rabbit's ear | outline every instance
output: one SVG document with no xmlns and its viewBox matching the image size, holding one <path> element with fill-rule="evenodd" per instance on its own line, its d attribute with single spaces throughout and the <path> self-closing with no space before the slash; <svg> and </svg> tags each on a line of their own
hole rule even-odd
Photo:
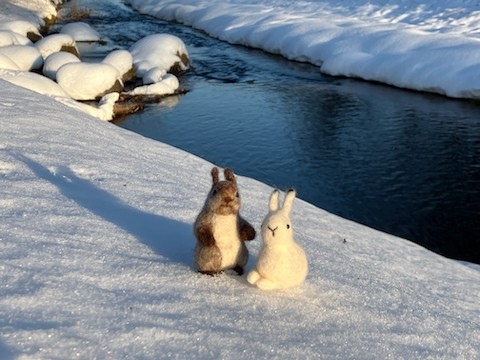
<svg viewBox="0 0 480 360">
<path fill-rule="evenodd" d="M 212 171 L 211 172 L 212 180 L 213 184 L 215 184 L 219 182 L 219 171 L 217 167 L 213 167 Z"/>
<path fill-rule="evenodd" d="M 282 209 L 282 211 L 286 212 L 287 214 L 290 213 L 292 206 L 294 198 L 295 200 L 296 195 L 296 191 L 293 189 L 289 189 L 285 197 L 284 203 Z"/>
<path fill-rule="evenodd" d="M 274 190 L 271 195 L 270 197 L 269 206 L 270 211 L 275 211 L 278 209 L 279 205 L 278 199 L 279 197 L 279 192 L 278 190 Z"/>
<path fill-rule="evenodd" d="M 229 181 L 236 183 L 235 175 L 234 175 L 233 171 L 229 168 L 225 168 L 224 173 L 225 178 L 228 182 Z"/>
</svg>

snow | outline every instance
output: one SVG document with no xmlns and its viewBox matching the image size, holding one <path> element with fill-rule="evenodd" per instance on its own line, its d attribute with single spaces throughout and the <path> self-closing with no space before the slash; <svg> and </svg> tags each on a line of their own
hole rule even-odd
<svg viewBox="0 0 480 360">
<path fill-rule="evenodd" d="M 67 48 L 72 49 L 78 55 L 78 49 L 75 41 L 71 35 L 65 34 L 53 34 L 45 37 L 35 43 L 35 47 L 39 50 L 42 55 L 44 59 L 53 53 L 61 51 Z"/>
<path fill-rule="evenodd" d="M 130 91 L 125 92 L 126 94 L 131 95 L 166 95 L 173 94 L 179 87 L 179 83 L 178 79 L 175 75 L 171 74 L 166 74 L 160 79 L 156 78 L 154 83 L 147 80 L 147 85 L 139 86 Z"/>
<path fill-rule="evenodd" d="M 78 57 L 73 54 L 69 52 L 63 51 L 53 53 L 46 58 L 44 62 L 42 73 L 46 76 L 53 80 L 56 80 L 56 74 L 59 68 L 64 65 L 68 63 L 75 62 L 79 62 L 81 61 Z"/>
<path fill-rule="evenodd" d="M 20 70 L 20 69 L 16 63 L 7 56 L 3 54 L 0 51 L 0 69 L 15 70 Z"/>
<path fill-rule="evenodd" d="M 0 54 L 7 57 L 17 65 L 20 70 L 26 71 L 37 70 L 41 69 L 44 63 L 41 53 L 34 47 L 30 46 L 17 45 L 1 46 L 0 49 Z"/>
<path fill-rule="evenodd" d="M 193 155 L 122 129 L 57 101 L 78 103 L 61 95 L 60 87 L 48 78 L 32 73 L 0 70 L 0 75 L 33 83 L 38 80 L 43 88 L 56 85 L 57 96 L 45 96 L 0 79 L 0 190 L 0 359 L 63 359 L 124 358 L 147 359 L 260 359 L 476 359 L 480 358 L 480 286 L 479 267 L 444 258 L 410 242 L 340 218 L 301 200 L 301 195 L 294 201 L 291 216 L 296 241 L 305 249 L 309 262 L 309 273 L 305 283 L 298 288 L 268 292 L 250 286 L 244 278 L 228 273 L 213 278 L 194 272 L 192 225 L 210 188 L 210 171 L 213 165 Z M 273 188 L 237 173 L 242 202 L 242 215 L 258 229 L 268 210 L 268 200 Z M 253 269 L 261 245 L 259 237 L 247 244 L 251 255 L 246 271 Z M 308 2 L 278 2 L 296 8 Z M 119 95 L 113 92 L 103 99 L 108 102 Z M 0 6 L 2 14 L 11 7 Z M 32 13 L 43 7 L 31 6 Z"/>
<path fill-rule="evenodd" d="M 127 0 L 139 11 L 168 20 L 174 20 L 204 31 L 213 36 L 231 43 L 246 45 L 282 55 L 289 59 L 316 64 L 323 73 L 338 76 L 346 76 L 381 82 L 403 88 L 437 93 L 457 98 L 480 98 L 480 83 L 476 75 L 480 72 L 478 57 L 480 50 L 480 4 L 475 0 L 447 0 L 419 2 L 404 0 L 351 0 L 344 2 L 329 0 L 306 0 L 302 1 L 276 0 L 226 0 L 166 0 L 161 2 L 152 0 Z"/>
<path fill-rule="evenodd" d="M 41 38 L 38 32 L 38 28 L 43 20 L 37 19 L 39 23 L 19 19 L 0 23 L 0 78 L 51 97 L 67 105 L 83 111 L 102 120 L 112 120 L 114 113 L 114 106 L 119 97 L 118 91 L 123 91 L 123 82 L 135 77 L 134 57 L 128 50 L 113 50 L 99 63 L 85 63 L 80 61 L 76 41 L 98 41 L 101 36 L 89 25 L 82 22 L 75 22 L 64 25 L 60 34 L 52 34 Z M 160 72 L 151 72 L 144 85 L 129 91 L 128 95 L 157 95 L 161 96 L 173 94 L 179 89 L 178 79 L 173 75 L 165 73 L 178 62 L 184 71 L 189 67 L 182 63 L 179 56 L 183 55 L 188 56 L 185 44 L 177 37 L 166 34 L 154 34 L 138 42 L 142 46 L 136 48 L 135 55 L 141 59 L 148 59 L 143 64 L 151 63 L 166 66 Z M 23 0 L 14 0 L 3 5 L 4 13 L 0 13 L 0 19 L 9 18 L 20 18 L 24 12 L 16 8 L 17 2 Z M 38 9 L 38 3 L 28 5 L 21 3 L 31 9 L 28 19 L 45 14 Z M 96 100 L 106 95 L 95 107 L 74 101 Z M 33 44 L 25 35 L 29 33 L 38 35 L 40 39 Z M 23 73 L 40 69 L 47 78 L 44 79 L 36 74 Z M 50 13 L 43 17 L 47 18 L 57 16 L 53 7 Z M 44 10 L 53 4 L 45 0 L 37 0 L 45 3 Z M 15 74 L 12 70 L 20 72 Z"/>
<path fill-rule="evenodd" d="M 128 80 L 128 74 L 133 71 L 133 57 L 129 51 L 125 50 L 112 50 L 102 61 L 102 63 L 108 64 L 116 68 L 125 80 L 125 76 Z"/>
<path fill-rule="evenodd" d="M 24 36 L 8 30 L 0 30 L 0 46 L 19 45 L 27 45 L 31 44 L 31 42 L 28 38 Z"/>
<path fill-rule="evenodd" d="M 60 31 L 62 34 L 66 34 L 71 36 L 76 42 L 82 42 L 99 41 L 100 37 L 99 33 L 95 30 L 88 24 L 83 22 L 73 22 L 64 25 Z"/>
<path fill-rule="evenodd" d="M 136 69 L 137 75 L 141 77 L 147 72 L 153 68 L 162 68 L 168 71 L 173 65 L 178 64 L 182 70 L 187 70 L 188 66 L 183 63 L 181 59 L 182 54 L 188 56 L 188 51 L 183 41 L 176 36 L 167 34 L 152 34 L 139 40 L 131 46 L 129 50 L 133 57 L 133 61 Z"/>
<path fill-rule="evenodd" d="M 30 22 L 21 20 L 17 20 L 15 21 L 9 21 L 1 23 L 0 24 L 0 30 L 4 30 L 13 32 L 17 34 L 24 35 L 22 36 L 27 37 L 28 33 L 30 33 L 35 34 L 38 38 L 42 37 L 36 25 Z"/>
<path fill-rule="evenodd" d="M 142 78 L 143 85 L 147 85 L 155 83 L 161 81 L 167 73 L 165 69 L 160 67 L 153 67 L 144 74 Z"/>
<path fill-rule="evenodd" d="M 121 75 L 116 68 L 108 64 L 100 63 L 70 62 L 61 66 L 56 73 L 56 78 L 58 83 L 70 97 L 76 100 L 95 100 L 99 95 L 107 92 L 114 87 L 116 83 L 122 84 Z"/>
<path fill-rule="evenodd" d="M 70 107 L 84 112 L 101 120 L 110 121 L 112 118 L 113 110 L 115 103 L 119 98 L 119 94 L 115 92 L 108 94 L 101 98 L 97 106 L 91 106 L 74 100 L 68 95 L 66 93 L 60 85 L 48 78 L 32 72 L 13 71 L 4 69 L 0 69 L 0 78 L 18 86 L 34 91 L 40 94 L 48 96 Z"/>
</svg>

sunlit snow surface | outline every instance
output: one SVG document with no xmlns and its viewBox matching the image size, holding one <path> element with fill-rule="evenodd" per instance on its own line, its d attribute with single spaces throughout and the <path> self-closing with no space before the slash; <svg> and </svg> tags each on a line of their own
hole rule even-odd
<svg viewBox="0 0 480 360">
<path fill-rule="evenodd" d="M 192 224 L 210 187 L 211 164 L 192 155 L 98 120 L 42 95 L 0 80 L 0 190 L 0 359 L 74 359 L 113 358 L 157 359 L 168 358 L 193 359 L 429 359 L 476 359 L 480 357 L 480 279 L 478 267 L 444 258 L 412 243 L 342 219 L 296 198 L 291 215 L 295 238 L 306 250 L 311 265 L 305 285 L 291 290 L 267 292 L 251 287 L 244 277 L 228 274 L 212 278 L 194 272 Z M 242 215 L 258 229 L 267 210 L 271 187 L 240 175 L 238 181 L 242 198 Z M 248 244 L 251 255 L 247 271 L 253 267 L 262 241 L 258 238 Z M 14 78 L 19 73 L 2 70 Z"/>
<path fill-rule="evenodd" d="M 3 95 L 0 101 L 0 180 L 1 196 L 0 245 L 0 357 L 35 359 L 86 358 L 220 358 L 233 359 L 256 358 L 353 358 L 357 359 L 418 358 L 474 359 L 479 357 L 480 315 L 478 300 L 480 293 L 479 271 L 458 262 L 441 257 L 414 244 L 344 220 L 297 199 L 291 212 L 296 240 L 307 250 L 310 266 L 309 276 L 302 287 L 286 291 L 264 292 L 249 285 L 244 277 L 226 274 L 213 278 L 194 272 L 192 224 L 209 189 L 211 164 L 181 151 L 89 117 L 42 96 L 0 80 Z M 239 184 L 243 202 L 242 213 L 258 229 L 267 211 L 271 188 L 251 179 L 239 177 Z M 248 245 L 251 255 L 247 271 L 253 267 L 262 241 L 258 238 Z"/>
<path fill-rule="evenodd" d="M 199 29 L 228 42 L 260 48 L 273 53 L 280 54 L 289 59 L 310 62 L 319 66 L 322 72 L 332 75 L 356 77 L 416 90 L 432 92 L 460 98 L 480 98 L 480 64 L 478 60 L 480 52 L 480 4 L 476 1 L 447 0 L 423 2 L 378 0 L 374 1 L 354 0 L 343 2 L 328 0 L 293 1 L 265 0 L 261 1 L 215 0 L 127 0 L 139 11 L 168 20 L 174 20 Z"/>
</svg>

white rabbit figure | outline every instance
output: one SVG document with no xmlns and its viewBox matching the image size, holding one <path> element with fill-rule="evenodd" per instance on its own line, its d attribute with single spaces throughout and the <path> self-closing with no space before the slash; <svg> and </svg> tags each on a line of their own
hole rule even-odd
<svg viewBox="0 0 480 360">
<path fill-rule="evenodd" d="M 293 229 L 289 215 L 291 210 L 293 201 L 296 195 L 295 190 L 290 189 L 285 197 L 283 207 L 279 209 L 279 190 L 274 190 L 270 196 L 269 211 L 264 220 L 261 227 L 261 233 L 263 241 L 262 247 L 260 251 L 255 269 L 248 274 L 247 280 L 250 284 L 254 285 L 263 290 L 267 290 L 287 288 L 297 286 L 304 282 L 308 273 L 308 262 L 305 252 L 301 246 L 295 242 L 293 235 Z"/>
</svg>

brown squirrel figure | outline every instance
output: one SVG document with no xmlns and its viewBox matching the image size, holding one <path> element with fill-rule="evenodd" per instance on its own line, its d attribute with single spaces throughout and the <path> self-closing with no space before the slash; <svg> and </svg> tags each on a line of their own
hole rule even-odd
<svg viewBox="0 0 480 360">
<path fill-rule="evenodd" d="M 235 176 L 232 170 L 227 168 L 224 171 L 225 180 L 219 181 L 219 171 L 217 167 L 213 167 L 211 174 L 213 183 L 203 207 L 196 219 L 194 226 L 194 231 L 197 241 L 195 249 L 195 261 L 198 271 L 203 274 L 214 275 L 226 269 L 233 269 L 241 276 L 248 259 L 248 250 L 244 242 L 255 238 L 256 233 L 253 227 L 244 219 L 240 215 L 240 199 Z"/>
</svg>

